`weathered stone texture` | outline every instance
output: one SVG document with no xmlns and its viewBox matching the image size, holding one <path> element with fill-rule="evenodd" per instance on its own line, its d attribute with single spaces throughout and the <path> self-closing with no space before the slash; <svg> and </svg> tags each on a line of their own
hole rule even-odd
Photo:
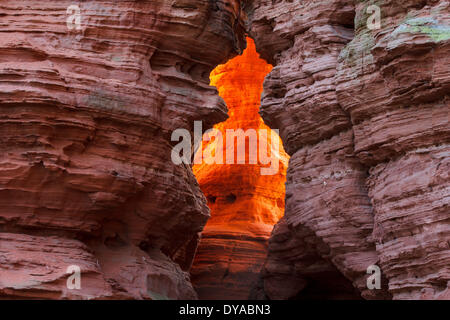
<svg viewBox="0 0 450 320">
<path fill-rule="evenodd" d="M 0 261 L 0 293 L 1 297 L 54 298 L 180 298 L 191 299 L 196 297 L 187 272 L 194 255 L 198 235 L 209 216 L 209 209 L 189 166 L 175 166 L 170 159 L 170 132 L 177 128 L 191 129 L 194 120 L 206 119 L 204 126 L 208 127 L 226 118 L 225 106 L 209 83 L 208 75 L 216 65 L 241 52 L 245 43 L 239 1 L 79 1 L 81 30 L 69 30 L 66 21 L 69 16 L 67 9 L 74 1 L 6 1 L 0 2 Z M 80 265 L 82 273 L 82 289 L 69 292 L 66 287 L 66 268 L 71 264 Z"/>
<path fill-rule="evenodd" d="M 449 1 L 337 1 L 254 1 L 248 8 L 252 35 L 261 54 L 274 63 L 274 69 L 266 80 L 261 112 L 264 119 L 273 128 L 279 128 L 287 151 L 291 156 L 287 177 L 286 208 L 284 223 L 290 231 L 286 237 L 296 237 L 307 227 L 316 243 L 322 242 L 329 249 L 324 252 L 317 250 L 319 256 L 331 262 L 358 289 L 364 298 L 388 298 L 391 294 L 395 299 L 432 298 L 448 298 L 450 273 L 449 246 L 450 233 L 448 157 L 449 127 Z M 303 261 L 301 256 L 294 263 L 291 258 L 284 257 L 271 245 L 263 276 L 266 286 L 281 291 L 286 280 L 282 278 L 277 289 L 271 277 L 280 275 L 270 267 L 272 263 L 289 266 Z M 367 290 L 365 279 L 367 266 L 378 263 L 389 284 L 381 290 Z M 381 29 L 369 31 L 367 7 L 376 3 L 381 9 Z M 289 295 L 300 293 L 315 279 L 303 277 L 296 290 L 289 288 Z M 275 228 L 271 239 L 276 239 L 281 229 Z"/>
</svg>

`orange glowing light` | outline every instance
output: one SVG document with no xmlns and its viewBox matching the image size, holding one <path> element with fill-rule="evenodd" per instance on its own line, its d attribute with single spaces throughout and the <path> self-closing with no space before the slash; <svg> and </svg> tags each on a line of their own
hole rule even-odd
<svg viewBox="0 0 450 320">
<path fill-rule="evenodd" d="M 279 146 L 277 156 L 279 160 L 279 168 L 278 173 L 271 175 L 261 175 L 260 168 L 265 166 L 258 160 L 258 164 L 249 164 L 248 159 L 250 150 L 247 143 L 246 154 L 246 164 L 208 164 L 204 162 L 193 166 L 193 171 L 203 192 L 206 196 L 211 210 L 211 217 L 207 224 L 206 229 L 215 229 L 225 233 L 227 229 L 234 234 L 238 231 L 244 233 L 252 233 L 252 235 L 270 232 L 274 224 L 280 219 L 284 212 L 285 182 L 287 165 L 289 157 L 285 152 L 280 138 L 276 135 Z M 243 129 L 268 130 L 267 143 L 271 152 L 276 152 L 272 147 L 271 130 L 263 121 L 259 114 L 260 100 L 263 89 L 263 82 L 266 75 L 272 70 L 272 66 L 259 57 L 252 39 L 247 38 L 247 47 L 243 54 L 230 60 L 225 64 L 217 66 L 210 75 L 210 84 L 217 87 L 219 94 L 227 104 L 229 118 L 213 127 L 220 131 L 225 139 L 227 129 Z M 207 143 L 203 142 L 203 149 L 197 152 L 202 152 L 206 149 L 217 147 L 217 141 L 211 141 Z M 223 148 L 224 159 L 227 151 L 225 142 Z"/>
</svg>

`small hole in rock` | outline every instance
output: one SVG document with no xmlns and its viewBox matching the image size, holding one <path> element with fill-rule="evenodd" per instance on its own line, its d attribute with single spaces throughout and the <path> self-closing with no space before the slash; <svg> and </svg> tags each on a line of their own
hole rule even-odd
<svg viewBox="0 0 450 320">
<path fill-rule="evenodd" d="M 226 198 L 226 202 L 230 203 L 234 203 L 236 200 L 236 195 L 235 195 L 231 193 L 232 194 L 227 195 Z"/>
</svg>

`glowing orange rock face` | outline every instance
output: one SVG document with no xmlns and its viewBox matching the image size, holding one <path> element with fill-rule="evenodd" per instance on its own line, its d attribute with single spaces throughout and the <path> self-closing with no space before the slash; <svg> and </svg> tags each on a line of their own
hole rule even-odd
<svg viewBox="0 0 450 320">
<path fill-rule="evenodd" d="M 288 156 L 284 151 L 279 135 L 271 136 L 271 130 L 263 121 L 258 112 L 265 77 L 273 68 L 258 56 L 252 39 L 247 38 L 247 48 L 243 54 L 214 69 L 210 76 L 211 84 L 217 87 L 219 94 L 227 103 L 229 119 L 214 126 L 223 136 L 223 164 L 208 164 L 204 161 L 200 164 L 194 165 L 193 170 L 203 192 L 206 196 L 211 210 L 211 217 L 202 234 L 202 239 L 192 269 L 192 279 L 200 298 L 208 299 L 246 299 L 256 279 L 266 254 L 266 242 L 274 225 L 284 213 L 285 181 Z M 258 133 L 262 130 L 267 132 L 265 141 L 261 141 L 261 136 L 257 135 L 259 147 L 267 143 L 268 155 L 275 155 L 279 166 L 278 171 L 272 175 L 261 175 L 261 167 L 270 167 L 261 163 L 260 157 L 254 154 L 257 150 L 249 147 L 249 138 L 246 142 L 245 164 L 225 164 L 227 152 L 234 152 L 237 160 L 238 140 L 234 141 L 234 150 L 227 149 L 226 136 L 226 129 L 243 130 L 253 129 Z M 221 146 L 214 140 L 209 142 L 203 142 L 202 151 Z M 257 156 L 258 164 L 248 164 L 251 156 Z"/>
</svg>

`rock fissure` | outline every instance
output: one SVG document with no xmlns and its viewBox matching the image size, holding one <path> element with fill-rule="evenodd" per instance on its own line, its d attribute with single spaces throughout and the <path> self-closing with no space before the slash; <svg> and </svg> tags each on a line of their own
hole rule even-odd
<svg viewBox="0 0 450 320">
<path fill-rule="evenodd" d="M 450 299 L 449 151 L 448 96 L 449 88 L 449 1 L 393 1 L 312 0 L 134 1 L 93 0 L 75 5 L 80 17 L 69 24 L 71 1 L 3 0 L 0 9 L 0 299 L 194 299 L 199 298 L 318 299 Z M 175 165 L 171 160 L 171 132 L 182 127 L 192 133 L 195 121 L 202 120 L 204 129 L 279 129 L 279 138 L 266 138 L 271 146 L 281 137 L 286 153 L 278 175 L 261 176 L 258 165 Z M 83 283 L 81 291 L 67 287 L 69 266 L 79 266 Z M 367 286 L 368 268 L 375 265 L 381 268 L 381 288 L 373 291 Z M 380 7 L 380 27 L 369 27 L 369 6 Z M 246 33 L 252 37 L 245 51 Z M 248 150 L 246 162 L 254 155 Z M 204 151 L 217 143 L 209 142 Z"/>
</svg>

